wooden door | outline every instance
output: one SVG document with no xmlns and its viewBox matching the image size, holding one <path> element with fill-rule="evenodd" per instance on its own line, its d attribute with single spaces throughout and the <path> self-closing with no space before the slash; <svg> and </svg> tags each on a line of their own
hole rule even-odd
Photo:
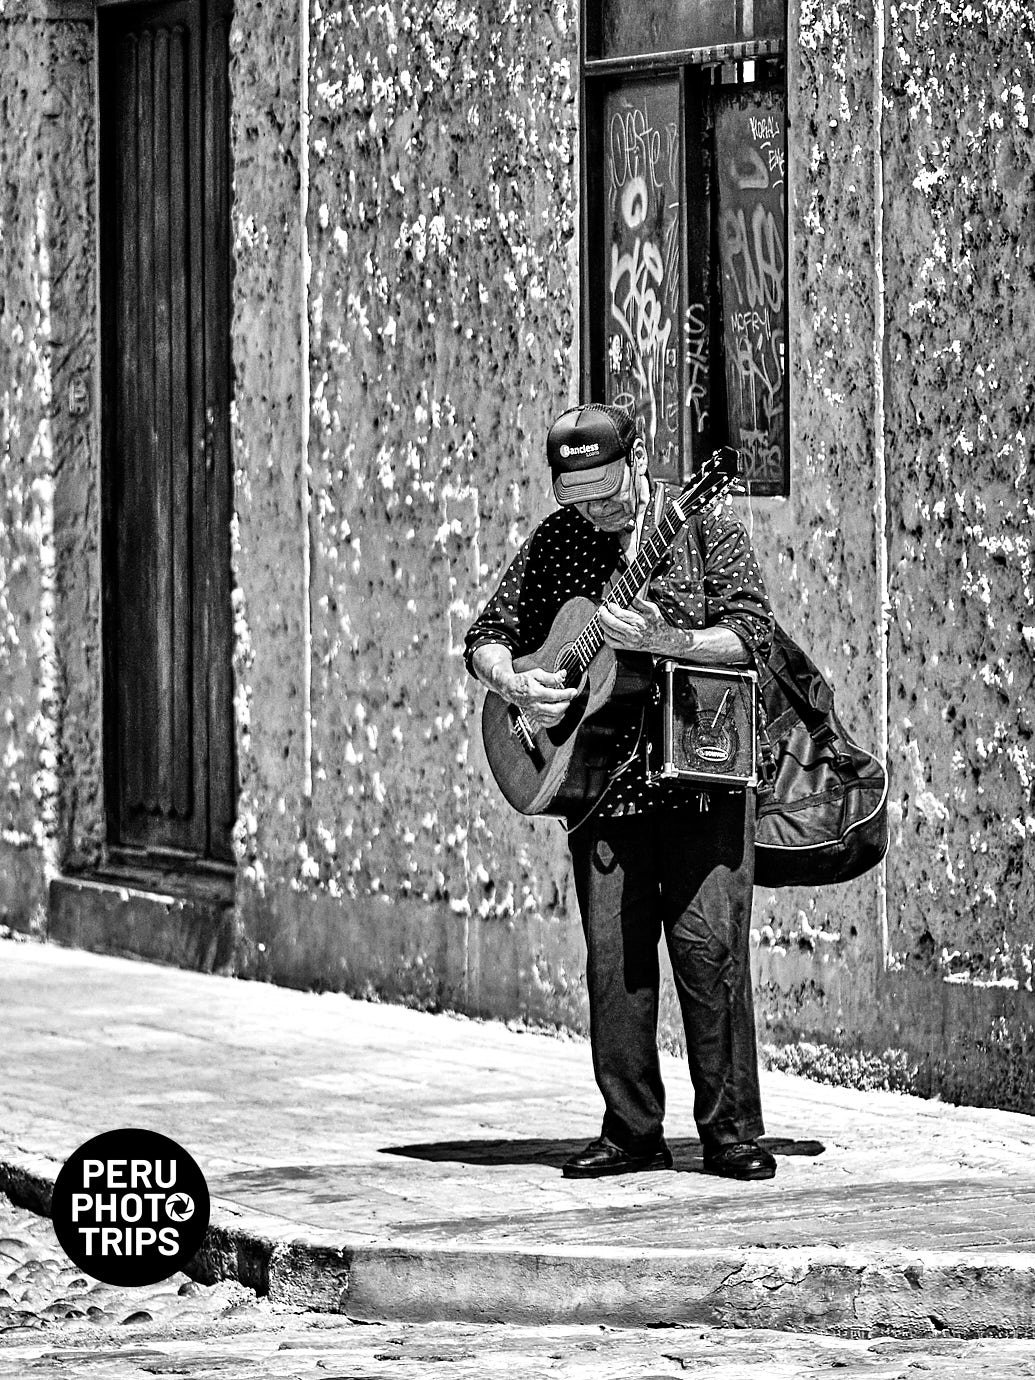
<svg viewBox="0 0 1035 1380">
<path fill-rule="evenodd" d="M 104 531 L 105 768 L 109 843 L 136 862 L 229 861 L 236 794 L 232 723 L 230 572 L 228 0 L 174 0 L 170 3 L 112 7 L 99 13 L 102 392 Z"/>
</svg>

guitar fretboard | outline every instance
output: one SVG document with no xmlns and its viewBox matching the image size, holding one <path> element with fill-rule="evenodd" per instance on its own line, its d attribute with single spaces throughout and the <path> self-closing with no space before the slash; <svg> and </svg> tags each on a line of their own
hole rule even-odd
<svg viewBox="0 0 1035 1380">
<path fill-rule="evenodd" d="M 713 459 L 706 462 L 695 482 L 689 486 L 672 502 L 648 540 L 613 587 L 606 602 L 625 608 L 632 604 L 636 594 L 659 563 L 679 531 L 692 514 L 707 506 L 725 493 L 735 480 L 735 472 L 723 472 L 717 461 Z M 558 661 L 556 670 L 564 675 L 566 683 L 573 684 L 578 682 L 604 644 L 603 634 L 597 612 Z"/>
</svg>

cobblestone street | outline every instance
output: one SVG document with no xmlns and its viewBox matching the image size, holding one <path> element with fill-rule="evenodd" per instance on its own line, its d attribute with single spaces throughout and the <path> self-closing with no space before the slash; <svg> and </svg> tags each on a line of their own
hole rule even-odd
<svg viewBox="0 0 1035 1380">
<path fill-rule="evenodd" d="M 754 1330 L 665 1327 L 646 1328 L 481 1326 L 464 1324 L 364 1324 L 322 1315 L 279 1312 L 237 1283 L 200 1286 L 181 1274 L 152 1288 L 120 1289 L 100 1284 L 79 1273 L 61 1253 L 49 1221 L 0 1201 L 0 1377 L 69 1377 L 85 1380 L 130 1380 L 151 1376 L 186 1376 L 196 1380 L 382 1380 L 386 1377 L 530 1380 L 546 1375 L 572 1380 L 661 1380 L 691 1373 L 717 1380 L 808 1380 L 822 1376 L 904 1380 L 928 1372 L 944 1380 L 998 1380 L 1035 1375 L 1033 1342 L 1022 1339 L 866 1340 Z"/>
</svg>

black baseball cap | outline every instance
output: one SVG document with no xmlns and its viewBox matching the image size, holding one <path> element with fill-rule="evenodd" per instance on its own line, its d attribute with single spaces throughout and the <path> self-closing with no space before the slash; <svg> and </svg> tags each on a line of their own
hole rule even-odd
<svg viewBox="0 0 1035 1380">
<path fill-rule="evenodd" d="M 555 498 L 562 505 L 612 497 L 621 487 L 636 432 L 632 415 L 623 408 L 614 405 L 589 403 L 566 410 L 552 425 L 547 436 L 547 457 L 552 473 Z"/>
</svg>

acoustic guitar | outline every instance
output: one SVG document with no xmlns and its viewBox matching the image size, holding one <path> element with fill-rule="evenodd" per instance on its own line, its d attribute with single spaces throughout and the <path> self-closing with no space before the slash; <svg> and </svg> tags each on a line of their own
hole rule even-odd
<svg viewBox="0 0 1035 1380">
<path fill-rule="evenodd" d="M 599 605 L 581 595 L 563 603 L 543 644 L 534 652 L 514 659 L 515 672 L 536 668 L 560 672 L 565 686 L 580 690 L 556 726 L 536 726 L 523 711 L 489 690 L 482 711 L 482 737 L 490 770 L 506 801 L 523 814 L 567 815 L 591 805 L 605 788 L 614 768 L 609 755 L 617 719 L 627 717 L 630 703 L 644 703 L 654 667 L 650 655 L 619 653 L 605 644 L 599 618 Z M 697 475 L 670 502 L 653 533 L 607 596 L 607 603 L 628 608 L 691 517 L 721 499 L 739 478 L 739 452 L 724 446 L 705 461 Z"/>
</svg>

